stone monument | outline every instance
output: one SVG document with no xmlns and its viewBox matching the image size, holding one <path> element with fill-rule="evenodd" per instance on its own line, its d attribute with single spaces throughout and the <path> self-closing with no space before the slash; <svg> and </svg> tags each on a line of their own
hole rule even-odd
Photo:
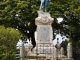
<svg viewBox="0 0 80 60">
<path fill-rule="evenodd" d="M 48 58 L 50 59 L 53 60 L 53 41 L 52 41 L 53 40 L 53 31 L 51 25 L 53 23 L 54 19 L 50 15 L 49 13 L 45 11 L 45 12 L 41 9 L 38 11 L 38 17 L 35 19 L 35 23 L 37 25 L 37 41 L 36 41 L 36 48 L 34 48 L 34 53 L 39 55 L 39 56 L 44 56 L 45 55 L 46 57 L 45 58 Z M 46 7 L 47 8 L 48 7 L 49 0 L 44 0 L 43 1 L 41 0 L 41 3 L 45 3 L 45 4 L 41 5 L 40 7 L 44 9 Z M 46 2 L 46 3 L 45 2 Z M 44 6 L 44 7 L 43 7 Z M 46 10 L 46 9 L 45 10 Z"/>
<path fill-rule="evenodd" d="M 47 56 L 48 54 L 48 58 L 50 58 L 52 60 L 53 56 L 53 40 L 52 42 L 53 38 L 53 31 L 51 25 L 52 24 L 54 20 L 50 15 L 48 12 L 38 11 L 38 16 L 35 20 L 35 24 L 37 25 L 37 39 L 36 46 L 37 52 L 35 52 L 39 54 L 37 55 L 41 54 L 45 55 L 44 54 Z"/>
</svg>

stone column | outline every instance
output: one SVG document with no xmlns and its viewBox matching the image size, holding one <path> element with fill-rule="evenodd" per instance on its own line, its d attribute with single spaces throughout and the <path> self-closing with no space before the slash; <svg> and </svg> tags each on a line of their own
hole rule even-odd
<svg viewBox="0 0 80 60">
<path fill-rule="evenodd" d="M 25 51 L 24 42 L 22 42 L 20 48 L 20 59 L 23 60 L 25 57 Z"/>
<path fill-rule="evenodd" d="M 38 54 L 45 55 L 50 57 L 50 59 L 52 59 L 53 51 L 53 40 L 52 42 L 53 38 L 53 32 L 51 24 L 52 24 L 54 20 L 50 15 L 48 12 L 44 12 L 38 11 L 38 16 L 35 20 L 35 24 L 37 25 L 37 42 L 36 43 L 37 47 L 36 47 L 38 50 Z"/>
<path fill-rule="evenodd" d="M 29 46 L 30 51 L 27 53 L 32 53 L 32 49 L 33 47 L 31 39 L 32 40 L 30 37 Z"/>
<path fill-rule="evenodd" d="M 64 50 L 62 46 L 60 50 L 61 54 L 61 59 L 64 55 Z"/>
<path fill-rule="evenodd" d="M 67 55 L 68 59 L 72 60 L 72 44 L 69 42 L 67 46 Z"/>
</svg>

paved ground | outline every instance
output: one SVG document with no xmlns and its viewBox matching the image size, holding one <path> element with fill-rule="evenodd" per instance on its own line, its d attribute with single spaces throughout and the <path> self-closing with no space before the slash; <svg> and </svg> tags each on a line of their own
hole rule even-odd
<svg viewBox="0 0 80 60">
<path fill-rule="evenodd" d="M 62 58 L 60 59 L 52 59 L 55 60 L 74 60 L 72 59 Z M 37 59 L 19 59 L 22 60 L 39 60 Z"/>
<path fill-rule="evenodd" d="M 25 59 L 19 59 L 22 60 L 38 60 L 38 58 L 42 58 L 41 57 L 33 55 L 30 56 Z M 62 56 L 61 55 L 57 56 L 60 58 L 58 59 L 56 59 L 56 55 L 55 57 L 54 55 L 52 60 L 72 60 L 74 59 L 69 59 L 65 56 L 60 57 Z"/>
</svg>

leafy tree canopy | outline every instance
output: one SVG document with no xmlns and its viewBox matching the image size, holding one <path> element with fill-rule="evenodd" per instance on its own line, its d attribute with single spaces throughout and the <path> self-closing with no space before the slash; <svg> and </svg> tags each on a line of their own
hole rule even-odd
<svg viewBox="0 0 80 60">
<path fill-rule="evenodd" d="M 16 45 L 20 37 L 22 36 L 21 33 L 19 31 L 12 28 L 5 28 L 4 26 L 0 26 L 0 58 L 1 60 L 9 60 L 9 59 L 7 59 L 9 55 L 15 54 L 16 51 Z M 13 58 L 15 58 L 14 56 Z M 14 55 L 15 56 L 15 55 Z"/>
<path fill-rule="evenodd" d="M 25 36 L 32 37 L 32 41 L 34 41 L 31 43 L 35 44 L 34 33 L 36 29 L 35 22 L 35 18 L 38 16 L 37 11 L 39 8 L 40 4 L 40 0 L 34 0 L 36 1 L 32 0 L 2 0 L 2 1 L 0 0 L 0 25 L 4 25 L 6 27 L 10 27 L 8 26 L 15 28 L 16 28 L 22 32 Z M 55 19 L 53 25 L 52 23 L 53 31 L 54 31 L 53 34 L 56 33 L 61 33 L 63 35 L 67 35 L 65 36 L 70 37 L 75 41 L 76 41 L 80 40 L 80 36 L 79 38 L 80 32 L 80 16 L 79 18 L 80 14 L 80 1 L 78 0 L 52 0 L 50 3 L 50 5 L 48 9 L 48 10 L 53 18 Z M 56 18 L 59 18 L 57 17 L 62 17 L 63 19 L 64 20 L 60 23 L 58 23 Z M 30 24 L 27 23 L 31 22 L 30 23 Z M 29 33 L 26 32 L 29 31 Z"/>
</svg>

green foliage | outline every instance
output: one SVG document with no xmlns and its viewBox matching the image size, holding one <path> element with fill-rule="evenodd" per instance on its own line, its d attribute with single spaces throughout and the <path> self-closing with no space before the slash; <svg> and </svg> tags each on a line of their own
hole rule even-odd
<svg viewBox="0 0 80 60">
<path fill-rule="evenodd" d="M 35 44 L 34 33 L 36 29 L 35 23 L 35 19 L 38 15 L 37 12 L 39 9 L 40 4 L 40 0 L 0 0 L 0 25 L 2 25 L 6 26 L 4 27 L 2 26 L 0 26 L 0 59 L 3 60 L 1 59 L 5 60 L 9 60 L 8 58 L 10 54 L 10 57 L 14 57 L 14 52 L 16 47 L 15 47 L 18 40 L 20 36 L 19 32 L 14 30 L 15 29 L 11 29 L 14 28 L 16 28 L 23 34 L 26 36 L 31 37 L 32 39 L 33 46 Z M 61 33 L 63 37 L 64 35 L 67 36 L 69 39 L 70 37 L 73 41 L 73 43 L 74 47 L 80 44 L 79 39 L 80 41 L 80 0 L 51 0 L 50 5 L 48 9 L 49 13 L 50 11 L 51 17 L 55 18 L 54 19 L 54 23 L 52 24 L 53 30 L 53 34 L 55 33 L 59 34 L 57 33 Z M 64 18 L 62 19 L 64 20 L 60 23 L 57 22 L 57 18 L 60 17 Z M 64 41 L 62 44 L 66 51 L 66 49 L 67 41 Z M 6 28 L 5 27 L 11 27 L 13 28 Z M 31 33 L 27 34 L 27 32 L 28 31 Z M 28 27 L 28 23 L 30 22 L 30 24 Z M 13 60 L 15 60 L 14 58 Z"/>
<path fill-rule="evenodd" d="M 39 8 L 40 4 L 40 0 L 34 0 L 36 1 L 32 0 L 8 0 L 4 1 L 0 1 L 0 25 L 4 25 L 6 27 L 10 27 L 8 26 L 19 29 L 24 35 L 28 36 L 27 31 L 28 29 L 30 32 L 30 36 L 34 36 L 33 35 L 36 29 L 35 23 L 35 19 L 38 15 L 37 12 Z M 54 31 L 53 35 L 55 33 L 62 33 L 60 34 L 64 35 L 68 37 L 70 37 L 75 41 L 79 41 L 80 39 L 79 34 L 80 36 L 80 1 L 78 0 L 52 0 L 50 3 L 50 5 L 48 9 L 48 10 L 53 18 L 54 18 L 54 23 L 52 25 Z M 59 18 L 57 17 L 62 17 L 63 19 L 64 20 L 60 23 L 58 23 L 56 18 Z M 29 21 L 31 23 L 29 27 L 28 25 Z"/>
<path fill-rule="evenodd" d="M 5 28 L 4 26 L 0 26 L 0 59 L 3 60 L 9 60 L 9 57 L 14 57 L 13 58 L 15 60 L 14 58 L 15 58 L 15 53 L 13 52 L 16 52 L 16 45 L 18 41 L 21 36 L 20 32 L 19 31 L 12 28 Z M 12 58 L 11 58 L 11 59 L 12 59 Z"/>
</svg>

